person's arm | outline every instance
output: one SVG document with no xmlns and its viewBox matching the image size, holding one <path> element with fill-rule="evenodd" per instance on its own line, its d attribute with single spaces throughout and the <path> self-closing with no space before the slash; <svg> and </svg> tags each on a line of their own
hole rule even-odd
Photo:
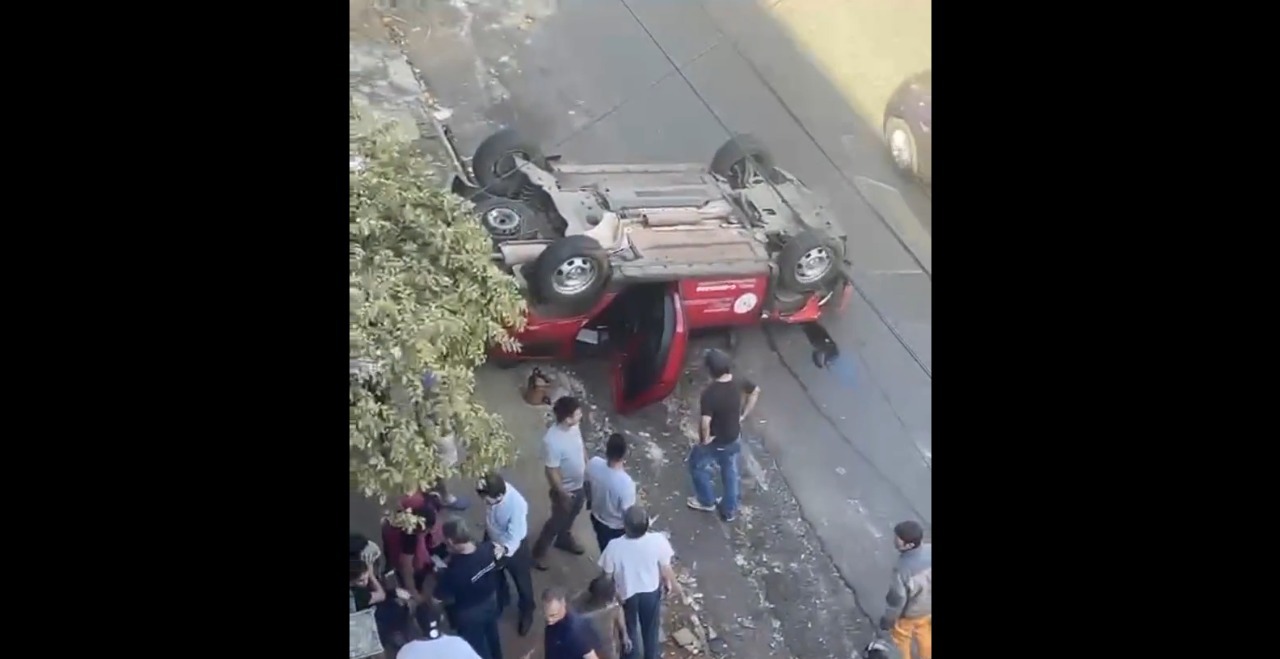
<svg viewBox="0 0 1280 659">
<path fill-rule="evenodd" d="M 893 627 L 906 605 L 907 593 L 906 585 L 900 572 L 895 567 L 891 580 L 890 588 L 886 596 L 886 610 L 880 621 L 880 628 L 886 631 Z"/>
<path fill-rule="evenodd" d="M 415 585 L 414 552 L 416 545 L 416 539 L 412 534 L 401 532 L 400 549 L 396 561 L 396 572 L 399 582 L 399 586 L 408 592 L 415 598 L 420 597 Z"/>
<path fill-rule="evenodd" d="M 660 571 L 661 584 L 665 592 L 677 595 L 681 594 L 682 590 L 677 580 L 671 565 L 671 560 L 674 555 L 674 551 L 669 542 L 663 535 L 657 535 L 662 539 L 658 551 L 658 563 Z"/>
<path fill-rule="evenodd" d="M 713 411 L 713 402 L 708 400 L 708 394 L 711 390 L 705 390 L 702 395 L 700 401 L 699 443 L 706 444 L 711 441 L 710 428 Z"/>
<path fill-rule="evenodd" d="M 637 503 L 637 488 L 633 483 L 633 487 L 625 491 L 619 496 L 618 509 L 624 511 Z"/>
<path fill-rule="evenodd" d="M 624 652 L 631 652 L 632 642 L 629 636 L 626 628 L 623 609 L 622 605 L 617 605 L 612 608 L 611 617 L 614 636 L 619 639 L 623 648 Z"/>
<path fill-rule="evenodd" d="M 562 462 L 559 452 L 548 443 L 544 441 L 544 464 L 547 480 L 553 491 L 561 495 L 565 495 L 561 473 L 559 467 Z"/>
<path fill-rule="evenodd" d="M 371 605 L 385 601 L 388 595 L 376 575 L 372 573 L 372 568 L 369 568 L 368 578 L 370 589 L 370 597 L 369 601 Z"/>
<path fill-rule="evenodd" d="M 507 540 L 504 544 L 507 556 L 513 556 L 527 535 L 527 521 L 528 511 L 527 502 L 522 500 L 506 501 L 509 516 L 504 531 L 504 535 Z"/>
<path fill-rule="evenodd" d="M 744 379 L 742 382 L 745 399 L 740 419 L 741 420 L 745 419 L 753 410 L 759 398 L 761 388 L 750 380 Z"/>
</svg>

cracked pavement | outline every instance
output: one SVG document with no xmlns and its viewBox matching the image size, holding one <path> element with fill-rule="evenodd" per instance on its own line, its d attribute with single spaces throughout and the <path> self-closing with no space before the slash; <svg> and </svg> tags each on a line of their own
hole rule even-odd
<svg viewBox="0 0 1280 659">
<path fill-rule="evenodd" d="M 844 314 L 823 322 L 851 367 L 849 378 L 813 366 L 809 345 L 797 327 L 774 327 L 741 332 L 735 358 L 739 372 L 762 384 L 764 391 L 748 430 L 748 447 L 757 468 L 745 469 L 744 514 L 733 527 L 683 508 L 689 487 L 678 426 L 689 414 L 680 407 L 706 379 L 699 373 L 669 402 L 624 419 L 599 411 L 599 417 L 649 442 L 656 459 L 641 476 L 678 551 L 705 591 L 705 615 L 735 656 L 849 657 L 872 633 L 867 617 L 880 615 L 894 554 L 889 536 L 894 523 L 912 517 L 931 527 L 931 282 L 928 260 L 908 250 L 930 240 L 931 208 L 928 196 L 892 171 L 879 136 L 878 117 L 864 118 L 814 61 L 821 58 L 776 20 L 794 0 L 759 5 L 749 0 L 478 0 L 440 0 L 391 11 L 406 39 L 406 54 L 430 87 L 437 117 L 451 125 L 464 158 L 498 126 L 513 126 L 571 162 L 706 162 L 731 131 L 753 133 L 770 148 L 778 162 L 826 197 L 846 226 L 858 290 Z M 861 176 L 902 192 L 903 204 L 874 199 L 856 184 Z M 604 376 L 590 365 L 577 365 L 584 382 Z M 606 392 L 606 381 L 587 389 Z"/>
</svg>

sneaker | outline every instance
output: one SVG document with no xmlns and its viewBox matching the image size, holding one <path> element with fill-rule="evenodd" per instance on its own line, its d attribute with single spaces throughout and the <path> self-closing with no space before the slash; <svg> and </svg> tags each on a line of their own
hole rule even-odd
<svg viewBox="0 0 1280 659">
<path fill-rule="evenodd" d="M 723 521 L 727 523 L 733 523 L 736 519 L 736 512 L 733 513 L 725 514 L 722 513 L 720 516 Z"/>
<path fill-rule="evenodd" d="M 715 504 L 709 505 L 704 505 L 700 503 L 696 497 L 689 497 L 686 503 L 689 508 L 705 512 L 712 512 L 717 510 L 716 505 Z M 719 503 L 719 499 L 717 499 L 715 503 Z"/>
</svg>

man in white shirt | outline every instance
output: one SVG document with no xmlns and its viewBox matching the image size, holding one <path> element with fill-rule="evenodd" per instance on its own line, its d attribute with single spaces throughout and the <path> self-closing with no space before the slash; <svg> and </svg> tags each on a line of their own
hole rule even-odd
<svg viewBox="0 0 1280 659">
<path fill-rule="evenodd" d="M 460 637 L 442 634 L 439 628 L 439 616 L 432 610 L 419 609 L 418 622 L 423 625 L 425 637 L 406 644 L 396 653 L 396 659 L 481 659 L 469 643 Z"/>
<path fill-rule="evenodd" d="M 621 537 L 624 533 L 623 514 L 626 509 L 636 504 L 636 483 L 625 471 L 625 460 L 627 445 L 625 437 L 619 433 L 614 433 L 607 439 L 605 459 L 595 455 L 587 463 L 586 472 L 591 522 L 602 554 L 611 540 Z"/>
<path fill-rule="evenodd" d="M 536 568 L 546 571 L 545 554 L 551 545 L 579 556 L 586 550 L 571 536 L 571 528 L 585 501 L 584 491 L 586 456 L 580 425 L 582 410 L 578 400 L 569 395 L 556 400 L 553 406 L 555 422 L 546 432 L 543 439 L 543 456 L 547 479 L 550 486 L 551 514 L 531 549 Z"/>
<path fill-rule="evenodd" d="M 635 659 L 643 652 L 643 659 L 658 659 L 661 650 L 659 637 L 661 599 L 664 592 L 679 593 L 680 589 L 670 563 L 675 553 L 665 535 L 648 531 L 650 520 L 646 510 L 634 504 L 623 513 L 624 536 L 610 541 L 601 556 L 599 564 L 606 574 L 614 579 L 619 597 L 623 602 L 627 631 L 632 643 L 632 651 L 626 654 L 626 659 Z"/>
</svg>

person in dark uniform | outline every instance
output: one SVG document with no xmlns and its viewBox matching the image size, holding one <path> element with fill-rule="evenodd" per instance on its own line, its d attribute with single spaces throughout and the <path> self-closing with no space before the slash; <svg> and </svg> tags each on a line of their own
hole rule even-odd
<svg viewBox="0 0 1280 659">
<path fill-rule="evenodd" d="M 444 539 L 450 553 L 446 568 L 441 571 L 434 592 L 435 599 L 443 603 L 448 618 L 457 633 L 471 645 L 482 659 L 503 659 L 498 630 L 499 611 L 497 594 L 505 548 L 490 542 L 478 543 L 463 519 L 451 519 L 443 524 Z"/>
</svg>

